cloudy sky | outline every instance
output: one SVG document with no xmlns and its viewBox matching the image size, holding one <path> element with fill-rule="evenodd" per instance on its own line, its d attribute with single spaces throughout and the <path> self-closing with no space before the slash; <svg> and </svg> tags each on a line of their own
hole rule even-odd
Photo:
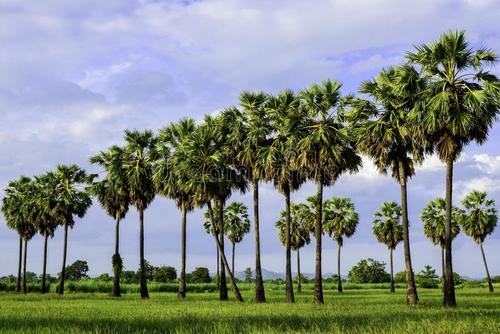
<svg viewBox="0 0 500 334">
<path fill-rule="evenodd" d="M 92 172 L 96 169 L 88 164 L 88 156 L 115 143 L 121 144 L 124 128 L 156 129 L 185 116 L 201 119 L 203 115 L 236 104 L 239 93 L 244 89 L 277 92 L 286 88 L 299 89 L 328 78 L 342 80 L 344 93 L 355 92 L 361 80 L 369 79 L 384 67 L 402 62 L 405 52 L 415 44 L 430 42 L 448 29 L 466 29 L 469 41 L 476 47 L 487 46 L 500 53 L 500 5 L 494 0 L 317 0 L 313 1 L 215 0 L 198 1 L 182 0 L 68 0 L 31 1 L 0 0 L 0 188 L 21 174 L 34 175 L 50 170 L 58 163 L 76 163 Z M 326 196 L 350 196 L 362 217 L 356 235 L 345 242 L 342 270 L 344 274 L 361 258 L 371 257 L 388 262 L 388 254 L 384 246 L 377 243 L 371 232 L 373 214 L 385 200 L 399 200 L 399 187 L 389 176 L 380 176 L 367 159 L 360 174 L 343 176 L 336 185 L 326 190 Z M 412 248 L 415 271 L 420 271 L 426 263 L 440 269 L 440 251 L 425 238 L 418 216 L 427 201 L 444 194 L 444 167 L 435 157 L 429 157 L 408 185 Z M 471 189 L 486 190 L 500 204 L 500 126 L 496 125 L 491 132 L 489 141 L 484 146 L 469 145 L 455 170 L 455 204 Z M 89 261 L 91 275 L 110 272 L 113 247 L 113 222 L 96 203 L 70 232 L 68 262 L 80 259 Z M 179 267 L 180 214 L 170 199 L 157 198 L 146 214 L 146 258 L 155 265 L 165 264 Z M 284 249 L 278 241 L 274 223 L 284 205 L 284 199 L 267 184 L 261 188 L 261 231 L 263 268 L 279 272 L 284 272 Z M 199 265 L 215 269 L 215 249 L 213 241 L 202 229 L 202 210 L 188 215 L 188 271 Z M 461 274 L 477 278 L 485 275 L 478 247 L 468 237 L 460 236 L 454 244 L 454 269 Z M 138 215 L 132 209 L 122 224 L 122 253 L 127 270 L 138 267 Z M 17 235 L 8 229 L 0 216 L 0 275 L 14 273 L 17 265 Z M 484 243 L 492 274 L 500 275 L 500 228 Z M 251 232 L 237 248 L 237 271 L 253 265 L 253 236 Z M 49 243 L 49 272 L 59 272 L 62 255 L 62 229 Z M 30 241 L 28 271 L 41 272 L 42 239 L 39 235 Z M 336 256 L 333 241 L 324 238 L 324 272 L 333 272 Z M 314 247 L 312 243 L 302 251 L 303 272 L 314 272 Z M 306 185 L 291 197 L 293 201 L 302 201 L 315 190 L 312 185 Z M 397 248 L 395 260 L 396 271 L 403 269 L 402 247 Z M 241 200 L 251 206 L 251 194 L 235 194 L 231 200 Z"/>
</svg>

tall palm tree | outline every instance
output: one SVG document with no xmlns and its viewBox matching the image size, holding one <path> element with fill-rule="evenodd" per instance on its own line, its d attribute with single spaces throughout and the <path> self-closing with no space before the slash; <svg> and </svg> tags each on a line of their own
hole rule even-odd
<svg viewBox="0 0 500 334">
<path fill-rule="evenodd" d="M 445 275 L 445 247 L 446 225 L 446 201 L 442 198 L 436 198 L 435 200 L 429 201 L 420 215 L 420 218 L 424 225 L 424 235 L 431 240 L 434 245 L 439 245 L 441 248 L 441 259 L 443 282 Z M 454 206 L 452 207 L 452 240 L 459 234 L 460 230 L 458 222 L 461 216 L 461 210 Z"/>
<path fill-rule="evenodd" d="M 332 197 L 332 198 L 324 202 L 324 210 L 325 214 L 324 227 L 324 232 L 336 241 L 338 246 L 337 269 L 337 282 L 338 292 L 342 293 L 343 291 L 342 286 L 340 264 L 341 248 L 343 245 L 344 237 L 350 238 L 355 233 L 357 225 L 359 224 L 359 216 L 355 209 L 354 203 L 349 198 L 343 197 Z"/>
<path fill-rule="evenodd" d="M 308 206 L 302 203 L 298 204 L 291 203 L 290 208 L 290 236 L 289 240 L 291 249 L 296 251 L 297 255 L 297 292 L 301 293 L 301 281 L 300 258 L 300 249 L 305 245 L 310 243 L 310 229 L 309 220 L 314 220 L 314 212 L 310 210 Z M 280 219 L 274 224 L 278 229 L 280 242 L 286 247 L 287 243 L 287 212 L 282 210 Z"/>
<path fill-rule="evenodd" d="M 8 227 L 17 231 L 19 238 L 19 250 L 18 273 L 16 288 L 16 292 L 20 292 L 27 293 L 26 276 L 27 248 L 27 242 L 36 234 L 36 229 L 32 222 L 28 213 L 30 206 L 29 199 L 33 195 L 32 186 L 32 180 L 28 177 L 22 176 L 18 179 L 9 182 L 5 190 L 5 196 L 2 201 L 2 210 Z M 23 248 L 23 240 L 24 242 L 24 251 Z"/>
<path fill-rule="evenodd" d="M 246 182 L 241 174 L 230 163 L 230 156 L 234 154 L 233 149 L 227 142 L 227 137 L 230 131 L 228 122 L 224 121 L 225 112 L 216 118 L 207 115 L 204 121 L 193 133 L 184 145 L 179 146 L 177 158 L 182 169 L 187 171 L 179 175 L 179 183 L 185 191 L 193 194 L 193 200 L 197 207 L 207 205 L 210 218 L 213 226 L 215 221 L 213 205 L 218 209 L 220 229 L 220 236 L 213 234 L 221 256 L 222 263 L 220 285 L 220 300 L 227 300 L 227 289 L 225 279 L 225 270 L 230 275 L 231 285 L 235 298 L 239 301 L 243 301 L 225 254 L 223 246 L 224 221 L 223 212 L 224 204 L 234 190 L 244 191 L 246 187 Z M 233 113 L 229 109 L 226 113 Z"/>
<path fill-rule="evenodd" d="M 47 292 L 46 281 L 48 242 L 49 237 L 53 238 L 58 225 L 60 224 L 57 220 L 57 218 L 52 216 L 50 205 L 57 193 L 53 191 L 54 174 L 51 171 L 40 176 L 36 176 L 34 180 L 34 186 L 35 190 L 30 203 L 31 207 L 30 214 L 32 218 L 31 218 L 38 231 L 44 238 L 43 265 L 42 269 L 40 290 L 42 294 Z"/>
<path fill-rule="evenodd" d="M 114 273 L 112 295 L 116 297 L 121 297 L 120 281 L 121 273 L 123 267 L 123 261 L 119 252 L 119 248 L 120 232 L 119 234 L 120 221 L 125 218 L 130 204 L 129 191 L 123 168 L 124 164 L 124 149 L 115 145 L 107 151 L 103 151 L 95 155 L 90 158 L 90 163 L 98 165 L 105 169 L 106 175 L 104 179 L 92 183 L 89 188 L 91 194 L 95 196 L 108 215 L 115 220 L 115 250 L 112 259 L 113 271 Z"/>
<path fill-rule="evenodd" d="M 156 194 L 156 190 L 153 183 L 153 162 L 154 156 L 152 153 L 155 147 L 156 139 L 152 131 L 148 130 L 143 131 L 131 130 L 125 130 L 125 139 L 126 143 L 124 151 L 124 159 L 123 168 L 129 194 L 129 200 L 139 213 L 140 223 L 140 268 L 139 277 L 141 298 L 145 299 L 149 298 L 145 271 L 144 248 L 144 212 L 153 200 Z"/>
<path fill-rule="evenodd" d="M 425 82 L 414 68 L 408 65 L 399 67 L 392 67 L 383 71 L 371 81 L 363 82 L 359 91 L 370 96 L 372 100 L 358 100 L 353 103 L 356 120 L 356 133 L 358 148 L 361 152 L 372 158 L 378 170 L 383 174 L 390 170 L 394 179 L 399 183 L 401 191 L 401 200 L 404 250 L 407 291 L 407 304 L 416 305 L 418 298 L 412 265 L 410 247 L 407 194 L 407 181 L 415 172 L 415 165 L 422 161 L 426 148 L 421 140 L 415 139 L 418 128 L 417 124 L 409 120 L 408 113 L 413 109 L 425 87 Z"/>
<path fill-rule="evenodd" d="M 287 90 L 275 96 L 271 96 L 268 100 L 267 108 L 271 117 L 271 128 L 273 129 L 274 135 L 269 145 L 262 147 L 261 152 L 262 159 L 266 179 L 271 180 L 278 191 L 284 195 L 285 199 L 286 243 L 286 268 L 285 272 L 287 301 L 293 304 L 294 300 L 291 266 L 291 233 L 290 200 L 291 192 L 299 189 L 301 185 L 305 182 L 305 178 L 302 174 L 300 168 L 295 164 L 297 139 L 295 135 L 301 124 L 302 119 L 297 111 L 300 102 L 291 90 Z"/>
<path fill-rule="evenodd" d="M 194 206 L 193 199 L 193 194 L 183 191 L 182 186 L 178 183 L 179 179 L 179 174 L 187 172 L 185 169 L 179 168 L 179 163 L 175 156 L 177 150 L 189 137 L 195 131 L 195 120 L 187 118 L 181 120 L 177 123 L 172 123 L 159 131 L 156 151 L 157 155 L 157 161 L 154 166 L 153 179 L 157 192 L 164 196 L 175 200 L 177 206 L 181 211 L 181 269 L 179 277 L 179 285 L 177 295 L 178 299 L 184 299 L 186 292 L 186 234 L 187 212 L 193 210 Z"/>
<path fill-rule="evenodd" d="M 384 202 L 379 211 L 376 212 L 373 222 L 373 232 L 379 242 L 386 245 L 390 252 L 390 273 L 391 277 L 390 288 L 390 292 L 395 292 L 393 266 L 393 252 L 397 246 L 403 239 L 403 229 L 401 222 L 402 208 L 395 202 Z"/>
<path fill-rule="evenodd" d="M 270 120 L 265 105 L 267 101 L 267 95 L 262 92 L 253 92 L 243 91 L 240 96 L 240 104 L 243 109 L 240 120 L 233 125 L 239 125 L 232 128 L 235 134 L 232 138 L 232 145 L 239 148 L 236 157 L 238 163 L 247 168 L 247 177 L 252 184 L 253 192 L 253 216 L 255 240 L 255 301 L 261 303 L 266 301 L 262 274 L 260 250 L 259 202 L 259 182 L 263 176 L 263 167 L 260 155 L 260 150 L 269 145 L 269 138 L 271 130 L 269 124 Z"/>
<path fill-rule="evenodd" d="M 49 204 L 53 216 L 58 222 L 64 226 L 64 240 L 63 257 L 60 281 L 58 288 L 58 293 L 62 295 L 64 293 L 65 273 L 66 265 L 68 234 L 68 229 L 73 227 L 75 223 L 75 216 L 83 218 L 87 210 L 91 206 L 92 201 L 89 193 L 81 188 L 90 181 L 91 177 L 87 176 L 86 172 L 76 165 L 58 165 L 53 173 L 54 180 L 52 185 L 53 189 L 51 189 L 56 195 Z"/>
<path fill-rule="evenodd" d="M 476 243 L 480 245 L 481 252 L 485 268 L 490 293 L 494 291 L 483 247 L 484 240 L 488 235 L 492 234 L 497 224 L 498 219 L 497 212 L 495 208 L 495 201 L 487 198 L 487 192 L 472 191 L 461 202 L 464 207 L 464 214 L 459 221 L 465 234 L 471 237 Z"/>
<path fill-rule="evenodd" d="M 479 144 L 484 143 L 497 115 L 499 106 L 498 102 L 500 81 L 496 76 L 487 71 L 488 66 L 496 64 L 497 57 L 492 50 L 484 48 L 472 49 L 466 39 L 464 31 L 451 31 L 441 35 L 439 39 L 432 43 L 417 46 L 414 52 L 408 53 L 407 57 L 410 61 L 419 65 L 429 82 L 423 102 L 411 113 L 417 123 L 422 125 L 422 133 L 433 145 L 440 160 L 446 164 L 446 222 L 445 255 L 444 306 L 456 306 L 452 261 L 452 199 L 453 165 L 461 153 L 464 147 L 473 141 Z"/>
<path fill-rule="evenodd" d="M 225 232 L 229 240 L 232 244 L 232 264 L 231 268 L 234 275 L 235 270 L 234 266 L 235 260 L 235 248 L 236 244 L 242 241 L 245 234 L 249 233 L 250 227 L 250 221 L 248 215 L 248 209 L 243 203 L 239 202 L 233 202 L 227 206 L 224 211 L 224 219 L 227 226 Z"/>
<path fill-rule="evenodd" d="M 298 155 L 296 161 L 298 168 L 304 171 L 306 177 L 316 183 L 317 193 L 315 232 L 316 246 L 316 260 L 314 300 L 318 303 L 323 303 L 322 275 L 321 264 L 322 245 L 321 244 L 323 217 L 322 203 L 323 197 L 323 187 L 331 185 L 337 180 L 340 175 L 346 172 L 356 172 L 361 164 L 361 158 L 356 152 L 349 127 L 344 123 L 340 106 L 341 104 L 340 83 L 334 81 L 326 80 L 320 85 L 315 84 L 299 93 L 301 104 L 297 111 L 302 119 L 302 124 L 296 132 Z"/>
</svg>

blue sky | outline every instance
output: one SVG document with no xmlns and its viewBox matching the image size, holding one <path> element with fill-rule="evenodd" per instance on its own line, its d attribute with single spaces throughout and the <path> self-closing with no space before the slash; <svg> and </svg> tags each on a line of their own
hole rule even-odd
<svg viewBox="0 0 500 334">
<path fill-rule="evenodd" d="M 218 0 L 210 1 L 113 0 L 37 1 L 0 0 L 0 188 L 21 174 L 32 175 L 50 170 L 58 163 L 76 163 L 92 172 L 97 170 L 88 164 L 88 156 L 113 144 L 121 144 L 124 128 L 156 129 L 187 115 L 198 119 L 236 103 L 241 90 L 261 90 L 277 92 L 286 88 L 299 89 L 328 78 L 344 82 L 344 93 L 355 92 L 360 81 L 368 79 L 384 67 L 401 62 L 412 45 L 432 41 L 448 29 L 466 29 L 468 38 L 474 46 L 488 46 L 500 53 L 500 5 L 494 0 L 418 0 L 310 1 Z M 390 177 L 379 175 L 367 159 L 358 175 L 344 175 L 335 186 L 326 189 L 325 196 L 350 196 L 355 203 L 362 219 L 356 234 L 344 243 L 342 273 L 362 258 L 371 257 L 388 262 L 388 251 L 371 235 L 372 216 L 384 200 L 399 200 L 399 187 Z M 418 216 L 427 201 L 444 194 L 444 167 L 435 157 L 429 157 L 408 185 L 412 248 L 415 271 L 420 271 L 426 263 L 440 269 L 440 251 L 425 238 Z M 484 146 L 469 145 L 457 165 L 455 175 L 455 204 L 471 189 L 486 190 L 500 204 L 500 128 L 497 123 L 491 132 L 489 141 Z M 93 275 L 111 271 L 114 223 L 96 203 L 69 234 L 68 263 L 78 259 L 88 260 Z M 180 265 L 180 214 L 172 201 L 158 197 L 146 213 L 146 258 L 154 264 Z M 284 249 L 278 241 L 274 223 L 284 205 L 283 197 L 269 185 L 261 185 L 261 231 L 263 268 L 284 272 Z M 215 269 L 215 249 L 213 241 L 202 228 L 203 212 L 198 210 L 188 215 L 188 271 L 199 265 Z M 454 269 L 461 274 L 476 277 L 484 276 L 479 247 L 465 236 L 459 236 L 454 244 Z M 138 216 L 132 209 L 122 224 L 121 250 L 127 270 L 138 267 Z M 17 263 L 17 237 L 0 219 L 0 275 L 15 272 Z M 500 232 L 500 228 L 484 243 L 492 274 L 500 275 Z M 252 231 L 237 248 L 237 271 L 254 264 Z M 62 232 L 61 228 L 49 244 L 49 272 L 59 272 L 62 255 Z M 30 242 L 28 270 L 41 272 L 42 239 L 39 235 Z M 324 238 L 323 264 L 325 273 L 333 271 L 336 258 L 334 241 Z M 303 271 L 314 271 L 314 243 L 301 250 Z M 293 201 L 301 201 L 314 192 L 314 186 L 307 184 L 291 196 Z M 396 271 L 403 269 L 402 247 L 398 247 L 395 256 Z M 252 205 L 250 193 L 231 198 Z"/>
</svg>

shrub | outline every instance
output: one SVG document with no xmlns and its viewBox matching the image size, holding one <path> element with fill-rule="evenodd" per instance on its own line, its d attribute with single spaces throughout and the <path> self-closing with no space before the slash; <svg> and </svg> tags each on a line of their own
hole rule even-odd
<svg viewBox="0 0 500 334">
<path fill-rule="evenodd" d="M 390 282 L 390 276 L 385 270 L 385 262 L 379 262 L 373 259 L 369 258 L 359 261 L 349 272 L 349 278 L 351 282 L 358 283 L 375 283 Z"/>
</svg>

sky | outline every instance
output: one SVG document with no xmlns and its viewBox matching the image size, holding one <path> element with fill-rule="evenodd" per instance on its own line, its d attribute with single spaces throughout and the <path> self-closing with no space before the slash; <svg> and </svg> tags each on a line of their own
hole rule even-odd
<svg viewBox="0 0 500 334">
<path fill-rule="evenodd" d="M 89 157 L 113 144 L 123 144 L 124 129 L 157 129 L 183 117 L 201 118 L 238 103 L 238 96 L 242 90 L 259 90 L 276 93 L 287 88 L 298 90 L 328 78 L 342 81 L 344 94 L 356 91 L 361 81 L 370 79 L 384 67 L 400 64 L 414 45 L 433 41 L 446 30 L 465 29 L 472 47 L 487 46 L 500 54 L 500 4 L 494 0 L 316 0 L 312 1 L 286 0 L 267 1 L 261 0 L 106 0 L 55 0 L 35 1 L 0 0 L 0 198 L 8 181 L 22 174 L 32 176 L 51 170 L 59 163 L 76 163 L 90 172 L 99 171 L 88 163 Z M 345 241 L 342 253 L 342 275 L 361 259 L 369 257 L 389 263 L 389 252 L 373 236 L 371 226 L 374 213 L 384 201 L 400 201 L 399 186 L 390 176 L 380 175 L 367 158 L 359 174 L 342 176 L 334 186 L 325 189 L 325 198 L 344 195 L 353 199 L 361 220 L 355 235 Z M 427 263 L 440 271 L 440 249 L 425 238 L 419 215 L 426 202 L 444 194 L 445 169 L 436 156 L 429 156 L 409 183 L 410 236 L 414 270 L 418 273 Z M 465 194 L 473 189 L 485 191 L 500 204 L 500 125 L 496 123 L 485 145 L 471 144 L 466 148 L 455 168 L 454 203 L 458 204 Z M 112 271 L 111 258 L 114 248 L 114 223 L 96 202 L 69 233 L 68 264 L 78 259 L 88 260 L 91 276 Z M 157 197 L 145 214 L 145 255 L 152 264 L 180 266 L 180 213 L 171 200 Z M 284 206 L 284 198 L 267 183 L 260 188 L 262 266 L 269 271 L 285 272 L 285 249 L 279 242 L 274 224 Z M 213 272 L 216 264 L 214 240 L 203 230 L 203 209 L 188 214 L 187 243 L 187 270 L 204 265 Z M 479 246 L 461 234 L 453 244 L 455 272 L 471 277 L 484 277 L 484 271 Z M 127 270 L 136 270 L 139 262 L 139 226 L 137 213 L 132 208 L 121 225 L 121 252 Z M 18 241 L 17 233 L 6 228 L 4 218 L 0 216 L 0 276 L 16 272 Z M 254 266 L 254 236 L 252 230 L 236 248 L 236 271 Z M 486 241 L 484 246 L 492 275 L 500 275 L 500 231 L 499 227 Z M 49 242 L 48 271 L 54 274 L 61 270 L 63 231 L 61 227 Z M 29 242 L 28 271 L 41 272 L 43 247 L 41 235 Z M 336 246 L 333 240 L 323 237 L 323 272 L 333 272 L 336 264 Z M 302 272 L 314 272 L 314 241 L 301 250 Z M 291 196 L 298 203 L 314 193 L 314 185 L 307 184 Z M 403 251 L 400 245 L 395 252 L 395 272 L 404 269 Z M 251 208 L 253 195 L 249 193 L 234 195 L 229 201 L 242 201 Z M 498 67 L 491 70 L 499 75 Z"/>
</svg>

